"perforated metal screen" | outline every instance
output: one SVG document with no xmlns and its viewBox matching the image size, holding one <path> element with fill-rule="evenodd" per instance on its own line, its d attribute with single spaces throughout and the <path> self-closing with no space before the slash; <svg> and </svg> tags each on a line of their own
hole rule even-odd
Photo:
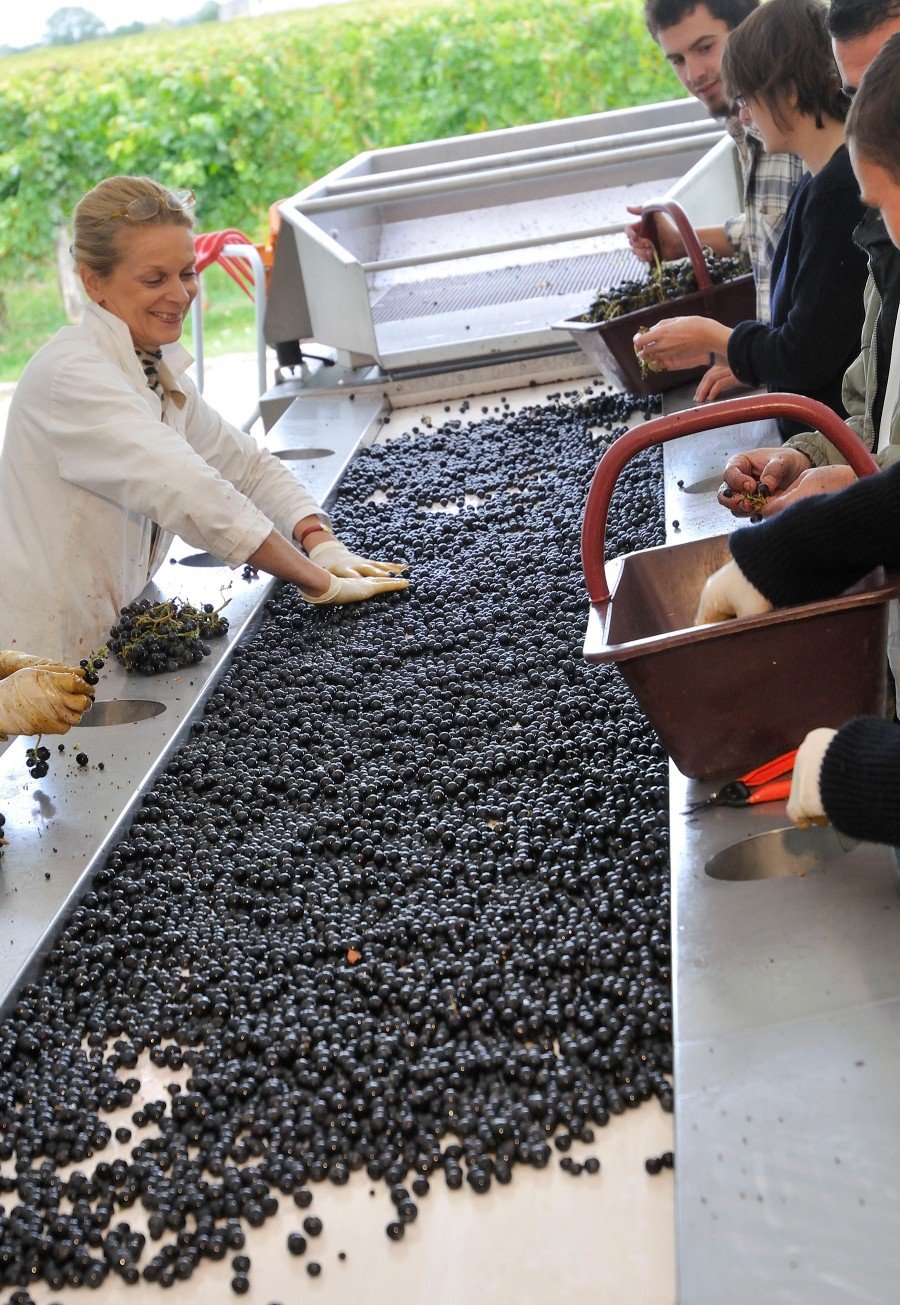
<svg viewBox="0 0 900 1305">
<path fill-rule="evenodd" d="M 645 270 L 627 248 L 610 251 L 495 269 L 474 273 L 439 277 L 391 286 L 373 306 L 373 320 L 377 324 L 529 299 L 563 295 L 609 287 L 627 278 L 638 278 Z"/>
</svg>

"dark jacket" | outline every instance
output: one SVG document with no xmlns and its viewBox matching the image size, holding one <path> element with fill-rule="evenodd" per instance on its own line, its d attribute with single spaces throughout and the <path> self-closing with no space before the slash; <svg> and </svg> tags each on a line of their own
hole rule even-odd
<svg viewBox="0 0 900 1305">
<path fill-rule="evenodd" d="M 737 377 L 749 385 L 765 384 L 770 391 L 788 391 L 817 399 L 844 417 L 841 389 L 844 373 L 858 355 L 864 314 L 863 295 L 867 272 L 866 256 L 852 238 L 865 213 L 846 147 L 842 145 L 816 175 L 806 174 L 794 192 L 772 266 L 772 324 L 750 321 L 737 325 L 728 343 L 728 362 Z M 778 423 L 784 439 L 803 430 L 802 424 L 783 420 Z"/>
</svg>

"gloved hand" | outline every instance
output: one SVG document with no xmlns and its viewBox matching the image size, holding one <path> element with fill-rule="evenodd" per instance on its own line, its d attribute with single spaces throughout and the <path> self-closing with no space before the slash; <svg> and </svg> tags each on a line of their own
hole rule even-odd
<svg viewBox="0 0 900 1305">
<path fill-rule="evenodd" d="M 65 673 L 82 674 L 79 669 L 38 656 L 8 650 L 0 652 L 0 680 L 4 679 L 18 671 L 29 667 Z"/>
<path fill-rule="evenodd" d="M 402 573 L 407 567 L 406 562 L 384 562 L 368 559 L 355 555 L 336 538 L 316 545 L 309 554 L 309 559 L 335 576 L 346 578 L 390 576 Z"/>
<path fill-rule="evenodd" d="M 332 576 L 329 588 L 322 596 L 311 596 L 300 590 L 305 600 L 315 605 L 342 605 L 364 601 L 379 594 L 408 588 L 409 580 L 380 575 L 373 577 L 342 577 Z"/>
<path fill-rule="evenodd" d="M 27 666 L 0 681 L 0 737 L 4 740 L 11 734 L 35 735 L 43 733 L 61 734 L 77 723 L 93 701 L 92 691 L 79 674 L 70 669 L 59 671 Z"/>
<path fill-rule="evenodd" d="M 772 610 L 772 604 L 743 574 L 736 562 L 732 560 L 710 576 L 702 590 L 698 608 L 694 620 L 694 626 L 763 614 Z"/>
<path fill-rule="evenodd" d="M 820 789 L 820 777 L 824 757 L 837 731 L 829 728 L 818 728 L 809 732 L 798 750 L 794 765 L 791 789 L 787 805 L 787 814 L 790 820 L 800 828 L 807 828 L 812 824 L 827 824 L 828 820 L 822 804 Z"/>
</svg>

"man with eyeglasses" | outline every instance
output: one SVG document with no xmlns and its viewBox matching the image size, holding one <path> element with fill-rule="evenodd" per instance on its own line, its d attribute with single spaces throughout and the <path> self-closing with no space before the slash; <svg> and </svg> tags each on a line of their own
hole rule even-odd
<svg viewBox="0 0 900 1305">
<path fill-rule="evenodd" d="M 722 226 L 701 228 L 698 233 L 702 242 L 724 257 L 743 251 L 750 260 L 757 289 L 757 320 L 770 321 L 770 268 L 790 199 L 803 173 L 803 164 L 797 156 L 783 153 L 766 154 L 758 138 L 748 133 L 724 94 L 720 73 L 722 53 L 728 34 L 759 5 L 759 0 L 645 0 L 644 17 L 648 28 L 682 85 L 705 106 L 712 117 L 722 120 L 737 149 L 743 178 L 745 208 Z M 684 256 L 681 238 L 671 224 L 662 221 L 659 226 L 663 257 L 670 258 Z M 639 223 L 625 228 L 634 253 L 643 261 L 652 261 L 652 246 Z M 640 214 L 639 207 L 628 211 Z"/>
</svg>

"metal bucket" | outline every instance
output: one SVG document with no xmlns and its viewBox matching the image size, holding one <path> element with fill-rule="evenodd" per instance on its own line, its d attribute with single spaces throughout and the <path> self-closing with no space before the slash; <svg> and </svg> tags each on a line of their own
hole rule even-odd
<svg viewBox="0 0 900 1305">
<path fill-rule="evenodd" d="M 880 569 L 841 596 L 754 617 L 695 628 L 691 623 L 706 578 L 730 557 L 727 535 L 640 551 L 610 564 L 611 586 L 604 567 L 605 529 L 612 489 L 624 464 L 640 450 L 696 431 L 775 416 L 791 416 L 823 431 L 859 475 L 873 474 L 878 467 L 850 428 L 819 402 L 790 395 L 772 395 L 730 400 L 645 423 L 615 441 L 600 462 L 591 486 L 582 529 L 582 561 L 592 605 L 583 655 L 591 662 L 616 664 L 676 765 L 688 777 L 702 779 L 737 773 L 798 745 L 810 728 L 839 726 L 857 715 L 884 713 L 888 600 L 900 594 L 900 573 L 886 578 Z"/>
</svg>

